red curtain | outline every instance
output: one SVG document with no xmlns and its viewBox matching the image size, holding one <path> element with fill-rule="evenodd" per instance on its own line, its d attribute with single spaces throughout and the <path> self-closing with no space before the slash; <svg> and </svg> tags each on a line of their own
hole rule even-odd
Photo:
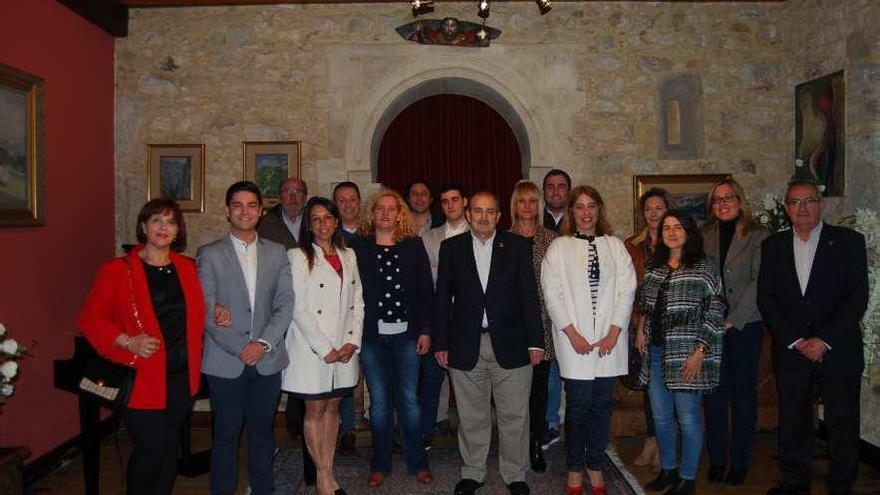
<svg viewBox="0 0 880 495">
<path fill-rule="evenodd" d="M 502 214 L 502 225 L 509 225 L 509 202 L 514 184 L 522 178 L 522 162 L 517 139 L 505 120 L 490 106 L 476 99 L 460 95 L 442 94 L 419 100 L 402 111 L 391 124 L 383 137 L 378 154 L 377 181 L 401 192 L 410 181 L 418 177 L 427 180 L 435 191 L 435 207 L 439 208 L 438 188 L 445 182 L 460 182 L 469 193 L 484 189 L 495 192 L 499 197 Z"/>
</svg>

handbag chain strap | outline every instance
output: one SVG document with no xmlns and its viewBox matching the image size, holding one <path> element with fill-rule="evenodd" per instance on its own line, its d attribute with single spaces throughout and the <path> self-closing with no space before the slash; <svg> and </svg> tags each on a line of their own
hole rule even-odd
<svg viewBox="0 0 880 495">
<path fill-rule="evenodd" d="M 146 334 L 141 320 L 139 311 L 136 303 L 133 279 L 132 268 L 128 259 L 124 258 L 126 264 L 128 269 L 128 282 L 131 301 L 131 305 L 136 325 L 137 328 L 141 335 Z M 129 364 L 133 366 L 139 355 L 132 353 L 134 357 Z"/>
</svg>

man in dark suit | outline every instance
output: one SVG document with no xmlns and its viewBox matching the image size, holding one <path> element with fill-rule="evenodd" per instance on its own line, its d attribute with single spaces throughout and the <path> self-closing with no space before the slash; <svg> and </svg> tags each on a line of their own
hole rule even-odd
<svg viewBox="0 0 880 495">
<path fill-rule="evenodd" d="M 848 494 L 857 475 L 858 465 L 859 421 L 861 372 L 864 366 L 860 321 L 866 308 L 868 295 L 866 250 L 864 236 L 849 229 L 826 224 L 821 221 L 822 197 L 816 185 L 808 182 L 792 182 L 785 196 L 786 212 L 792 222 L 793 229 L 775 234 L 763 242 L 758 287 L 758 303 L 760 311 L 773 336 L 773 354 L 779 397 L 779 454 L 782 483 L 768 491 L 768 495 L 810 494 L 810 466 L 813 450 L 813 425 L 812 402 L 815 386 L 821 395 L 828 432 L 831 462 L 826 484 L 831 494 Z"/>
<path fill-rule="evenodd" d="M 302 211 L 308 196 L 308 187 L 304 181 L 296 177 L 285 179 L 280 183 L 278 193 L 279 203 L 270 209 L 262 216 L 258 225 L 257 231 L 260 236 L 278 243 L 284 245 L 285 249 L 291 249 L 297 247 L 298 238 L 302 219 Z"/>
<path fill-rule="evenodd" d="M 467 214 L 472 230 L 448 239 L 441 244 L 433 321 L 435 358 L 440 366 L 449 369 L 457 399 L 460 422 L 458 433 L 459 448 L 463 459 L 462 478 L 455 487 L 455 495 L 471 495 L 484 484 L 491 433 L 491 404 L 494 397 L 499 427 L 499 472 L 513 495 L 524 495 L 530 493 L 525 477 L 528 467 L 528 391 L 531 385 L 532 369 L 543 358 L 543 344 L 536 285 L 531 263 L 531 248 L 526 240 L 510 233 L 495 230 L 500 214 L 497 198 L 492 193 L 480 192 L 471 198 Z"/>
<path fill-rule="evenodd" d="M 558 233 L 560 224 L 567 202 L 569 192 L 571 188 L 571 179 L 568 173 L 560 169 L 553 169 L 544 176 L 543 183 L 543 193 L 545 204 L 543 226 Z"/>
</svg>

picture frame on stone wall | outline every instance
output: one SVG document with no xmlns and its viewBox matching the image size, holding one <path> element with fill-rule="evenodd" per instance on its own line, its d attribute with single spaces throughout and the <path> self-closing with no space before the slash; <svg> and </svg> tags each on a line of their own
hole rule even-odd
<svg viewBox="0 0 880 495">
<path fill-rule="evenodd" d="M 846 139 L 845 90 L 845 71 L 838 71 L 795 86 L 795 160 L 801 160 L 809 173 L 798 178 L 816 179 L 824 187 L 823 196 L 845 196 L 845 157 Z"/>
<path fill-rule="evenodd" d="M 204 213 L 205 144 L 148 144 L 147 160 L 148 166 L 148 176 L 147 199 L 172 199 L 178 202 L 183 212 L 198 213 Z"/>
<path fill-rule="evenodd" d="M 270 208 L 278 203 L 279 199 L 278 194 L 279 186 L 282 180 L 292 177 L 301 178 L 301 141 L 276 141 L 272 142 L 260 141 L 243 141 L 244 179 L 255 182 L 262 192 L 264 208 Z"/>
<path fill-rule="evenodd" d="M 689 214 L 701 225 L 707 218 L 705 206 L 706 198 L 713 185 L 722 180 L 732 178 L 731 174 L 720 173 L 722 174 L 667 174 L 635 175 L 633 179 L 633 194 L 634 232 L 639 232 L 645 227 L 643 216 L 639 209 L 639 198 L 647 191 L 653 188 L 662 188 L 670 194 L 676 203 L 676 208 L 683 210 Z"/>
<path fill-rule="evenodd" d="M 45 225 L 43 114 L 43 80 L 36 76 L 7 65 L 0 64 L 0 227 L 33 227 Z"/>
</svg>

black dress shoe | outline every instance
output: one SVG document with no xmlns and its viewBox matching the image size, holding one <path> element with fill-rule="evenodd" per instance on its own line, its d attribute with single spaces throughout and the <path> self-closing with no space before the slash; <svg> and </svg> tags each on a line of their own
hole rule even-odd
<svg viewBox="0 0 880 495">
<path fill-rule="evenodd" d="M 737 486 L 743 484 L 747 473 L 747 469 L 741 469 L 731 468 L 724 480 L 725 484 Z"/>
<path fill-rule="evenodd" d="M 809 487 L 804 486 L 794 485 L 781 484 L 769 489 L 766 493 L 766 495 L 809 495 L 810 491 Z"/>
<path fill-rule="evenodd" d="M 547 465 L 543 455 L 543 451 L 541 447 L 541 442 L 538 440 L 532 440 L 530 443 L 529 450 L 531 469 L 537 473 L 542 473 L 546 471 Z"/>
<path fill-rule="evenodd" d="M 676 484 L 680 480 L 677 469 L 667 470 L 662 468 L 660 474 L 652 481 L 645 486 L 646 490 L 651 491 L 661 491 Z"/>
<path fill-rule="evenodd" d="M 455 486 L 454 491 L 454 495 L 474 495 L 478 489 L 484 486 L 484 483 L 471 479 L 464 478 L 459 481 Z"/>
<path fill-rule="evenodd" d="M 725 479 L 726 466 L 722 465 L 711 465 L 708 472 L 708 480 L 713 483 L 722 483 Z"/>
<path fill-rule="evenodd" d="M 509 491 L 511 495 L 530 495 L 530 489 L 526 482 L 522 481 L 517 481 L 511 483 L 507 485 Z M 539 447 L 540 451 L 540 444 Z"/>
<path fill-rule="evenodd" d="M 695 480 L 691 480 L 679 479 L 677 483 L 670 488 L 669 490 L 665 492 L 665 495 L 692 495 L 696 493 Z"/>
</svg>

